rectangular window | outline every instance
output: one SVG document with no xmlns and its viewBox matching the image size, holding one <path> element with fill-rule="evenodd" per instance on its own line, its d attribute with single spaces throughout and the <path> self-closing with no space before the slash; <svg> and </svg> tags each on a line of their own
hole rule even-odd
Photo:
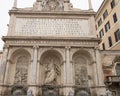
<svg viewBox="0 0 120 96">
<path fill-rule="evenodd" d="M 104 35 L 104 33 L 103 29 L 99 32 L 99 33 L 101 39 Z"/>
<path fill-rule="evenodd" d="M 102 43 L 103 50 L 105 50 L 105 45 L 106 44 Z"/>
<path fill-rule="evenodd" d="M 116 42 L 120 40 L 120 29 L 119 29 L 114 33 Z"/>
<path fill-rule="evenodd" d="M 109 47 L 113 46 L 112 45 L 112 38 L 110 36 L 108 37 Z"/>
<path fill-rule="evenodd" d="M 104 20 L 108 15 L 108 11 L 106 10 L 103 14 L 103 15 Z"/>
<path fill-rule="evenodd" d="M 111 4 L 111 8 L 112 10 L 115 6 L 115 2 L 116 1 L 112 0 Z"/>
<path fill-rule="evenodd" d="M 99 27 L 102 23 L 102 21 L 101 17 L 98 21 L 98 25 Z"/>
<path fill-rule="evenodd" d="M 116 12 L 115 14 L 114 12 L 113 19 L 114 23 L 116 23 L 118 19 L 117 18 Z"/>
<path fill-rule="evenodd" d="M 105 30 L 106 32 L 110 29 L 110 25 L 109 20 L 105 25 Z"/>
</svg>

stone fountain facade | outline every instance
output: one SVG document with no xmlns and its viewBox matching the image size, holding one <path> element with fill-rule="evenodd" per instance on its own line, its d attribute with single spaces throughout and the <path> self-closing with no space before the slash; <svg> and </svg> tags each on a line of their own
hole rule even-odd
<svg viewBox="0 0 120 96">
<path fill-rule="evenodd" d="M 100 42 L 100 39 L 96 37 L 95 28 L 95 23 L 94 18 L 95 12 L 92 10 L 88 10 L 74 9 L 71 4 L 69 0 L 37 0 L 33 5 L 33 7 L 29 8 L 16 8 L 16 1 L 13 8 L 9 13 L 10 17 L 9 27 L 7 36 L 2 37 L 5 43 L 2 55 L 3 59 L 0 65 L 0 93 L 4 96 L 9 95 L 16 96 L 23 95 L 32 94 L 35 96 L 100 96 L 100 94 L 105 92 L 104 77 L 103 73 L 102 66 L 101 52 L 98 47 L 98 43 Z M 29 95 L 27 96 L 33 96 Z"/>
</svg>

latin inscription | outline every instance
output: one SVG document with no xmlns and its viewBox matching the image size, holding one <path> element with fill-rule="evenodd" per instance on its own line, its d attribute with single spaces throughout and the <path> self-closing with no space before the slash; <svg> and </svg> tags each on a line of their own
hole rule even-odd
<svg viewBox="0 0 120 96">
<path fill-rule="evenodd" d="M 82 37 L 90 35 L 89 34 L 89 27 L 88 20 L 86 19 L 56 19 L 34 18 L 17 18 L 17 20 L 15 30 L 15 35 L 20 35 L 25 36 L 23 35 L 36 36 L 62 36 L 66 37 L 64 36 L 70 36 L 68 37 L 73 36 Z"/>
</svg>

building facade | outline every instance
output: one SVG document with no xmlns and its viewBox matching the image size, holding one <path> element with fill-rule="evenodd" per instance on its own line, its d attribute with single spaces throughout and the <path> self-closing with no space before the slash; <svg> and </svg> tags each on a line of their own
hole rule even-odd
<svg viewBox="0 0 120 96">
<path fill-rule="evenodd" d="M 4 46 L 3 53 L 1 54 L 3 59 L 0 65 L 0 94 L 3 96 L 27 96 L 25 95 L 31 96 L 32 93 L 35 96 L 104 96 L 106 91 L 105 90 L 104 78 L 103 69 L 103 64 L 110 66 L 107 61 L 108 59 L 103 60 L 105 55 L 108 58 L 110 58 L 108 54 L 114 55 L 113 58 L 120 54 L 120 50 L 115 53 L 110 51 L 108 52 L 99 50 L 98 45 L 101 40 L 97 38 L 95 30 L 95 18 L 94 20 L 95 12 L 92 10 L 91 1 L 89 0 L 89 9 L 87 10 L 74 9 L 71 4 L 69 0 L 36 0 L 36 1 L 31 8 L 17 8 L 17 0 L 15 0 L 13 8 L 9 11 L 10 17 L 9 27 L 7 36 L 3 36 Z"/>
<path fill-rule="evenodd" d="M 96 26 L 97 37 L 102 39 L 99 45 L 99 46 L 101 50 L 106 50 L 106 51 L 102 51 L 101 56 L 103 57 L 101 57 L 103 61 L 102 62 L 104 77 L 104 81 L 106 85 L 106 89 L 107 88 L 111 91 L 113 96 L 119 96 L 120 92 L 119 90 L 120 90 L 120 73 L 119 75 L 120 68 L 119 53 L 118 55 L 115 53 L 119 52 L 116 50 L 120 50 L 120 9 L 120 0 L 104 0 L 95 16 Z M 108 50 L 115 50 L 113 51 L 107 51 Z M 105 53 L 104 55 L 102 54 Z"/>
<path fill-rule="evenodd" d="M 100 49 L 105 50 L 120 50 L 120 9 L 119 11 L 120 7 L 120 1 L 118 0 L 104 0 L 101 6 L 96 14 L 96 15 L 95 19 L 96 23 L 97 36 L 100 38 L 101 38 Z"/>
</svg>

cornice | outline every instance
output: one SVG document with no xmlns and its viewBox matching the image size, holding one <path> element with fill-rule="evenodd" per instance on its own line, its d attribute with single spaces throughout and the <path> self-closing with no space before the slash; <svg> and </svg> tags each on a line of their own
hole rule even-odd
<svg viewBox="0 0 120 96">
<path fill-rule="evenodd" d="M 45 15 L 95 15 L 96 13 L 97 12 L 87 10 L 75 11 L 76 10 L 71 11 L 73 10 L 68 11 L 54 12 L 47 12 L 35 10 L 30 9 L 32 10 L 19 9 L 15 9 L 17 10 L 10 10 L 9 12 L 10 16 L 12 14 L 18 14 L 22 15 L 20 14 L 28 15 L 32 14 L 33 16 L 33 14 L 38 15 L 42 14 Z"/>
<path fill-rule="evenodd" d="M 95 20 L 96 20 L 103 8 L 106 4 L 106 3 L 110 1 L 108 0 L 103 0 L 103 1 L 97 12 L 96 11 Z"/>
<path fill-rule="evenodd" d="M 10 40 L 59 40 L 72 41 L 87 41 L 92 42 L 90 41 L 100 42 L 100 39 L 99 38 L 85 37 L 51 37 L 43 36 L 45 37 L 41 36 L 43 37 L 39 36 L 3 36 L 2 39 L 3 41 Z"/>
</svg>

